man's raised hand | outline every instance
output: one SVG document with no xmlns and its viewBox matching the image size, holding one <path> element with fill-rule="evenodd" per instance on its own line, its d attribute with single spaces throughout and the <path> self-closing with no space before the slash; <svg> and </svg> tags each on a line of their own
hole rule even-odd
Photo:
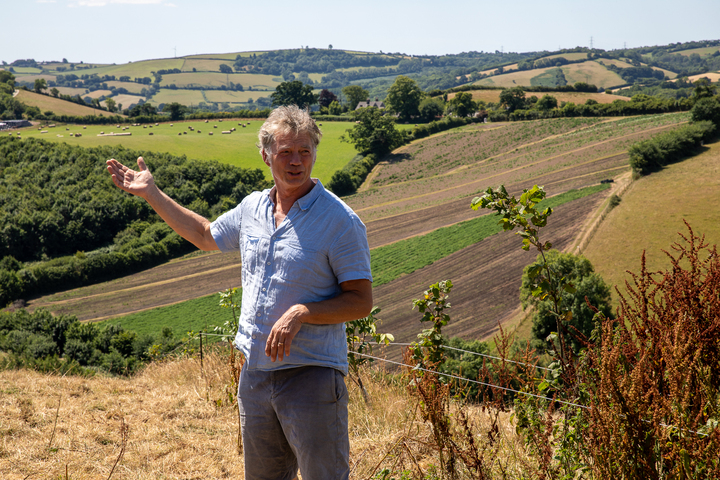
<svg viewBox="0 0 720 480">
<path fill-rule="evenodd" d="M 139 171 L 132 170 L 114 159 L 107 160 L 107 168 L 115 185 L 123 190 L 135 195 L 145 198 L 151 189 L 155 186 L 153 177 L 141 156 L 137 160 Z"/>
</svg>

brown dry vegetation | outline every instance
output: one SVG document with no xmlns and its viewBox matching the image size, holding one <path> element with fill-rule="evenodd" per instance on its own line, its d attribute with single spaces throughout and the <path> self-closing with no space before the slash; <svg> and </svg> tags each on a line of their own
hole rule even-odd
<svg viewBox="0 0 720 480">
<path fill-rule="evenodd" d="M 243 462 L 237 448 L 237 409 L 227 401 L 230 372 L 225 353 L 204 356 L 203 369 L 197 357 L 183 358 L 149 365 L 134 378 L 80 377 L 62 377 L 23 370 L 0 371 L 0 439 L 0 475 L 3 479 L 54 478 L 93 479 L 196 479 L 243 478 Z M 348 378 L 351 479 L 366 479 L 384 467 L 426 472 L 439 464 L 436 452 L 426 445 L 432 443 L 430 429 L 419 417 L 416 404 L 406 393 L 403 383 L 378 370 L 366 369 L 363 373 L 372 404 L 366 405 L 358 388 Z M 501 453 L 493 460 L 517 477 L 528 462 L 521 440 L 514 432 L 508 413 L 500 413 L 498 437 Z M 472 406 L 468 411 L 479 435 L 489 430 L 489 413 Z"/>
<path fill-rule="evenodd" d="M 60 99 L 24 90 L 20 90 L 16 97 L 17 100 L 29 106 L 36 106 L 43 112 L 48 111 L 52 111 L 57 115 L 62 115 L 85 116 L 89 115 L 112 116 L 116 114 L 103 110 L 99 110 Z"/>
</svg>

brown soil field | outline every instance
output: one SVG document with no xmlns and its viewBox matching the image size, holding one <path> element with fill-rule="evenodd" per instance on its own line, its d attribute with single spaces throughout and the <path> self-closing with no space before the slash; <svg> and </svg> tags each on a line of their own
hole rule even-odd
<svg viewBox="0 0 720 480">
<path fill-rule="evenodd" d="M 374 303 L 382 308 L 379 316 L 383 321 L 379 331 L 393 333 L 397 342 L 408 342 L 416 340 L 417 334 L 423 327 L 419 321 L 420 315 L 416 310 L 412 310 L 412 301 L 421 296 L 431 283 L 449 279 L 453 281 L 453 290 L 450 295 L 451 308 L 447 312 L 451 317 L 451 321 L 443 331 L 444 335 L 475 339 L 487 338 L 497 331 L 498 325 L 509 319 L 519 311 L 519 290 L 523 268 L 535 260 L 537 252 L 521 250 L 521 238 L 511 232 L 503 232 L 457 252 L 409 275 L 374 289 Z M 542 235 L 544 239 L 552 242 L 554 247 L 561 250 L 571 246 L 586 219 L 606 198 L 608 191 L 604 191 L 590 197 L 567 203 L 555 209 Z M 394 358 L 400 353 L 388 350 L 388 358 Z"/>
</svg>

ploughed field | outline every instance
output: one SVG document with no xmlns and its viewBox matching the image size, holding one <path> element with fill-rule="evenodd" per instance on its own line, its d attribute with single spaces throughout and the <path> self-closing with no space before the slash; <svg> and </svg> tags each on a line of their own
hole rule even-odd
<svg viewBox="0 0 720 480">
<path fill-rule="evenodd" d="M 629 172 L 627 150 L 630 145 L 688 121 L 687 113 L 604 119 L 555 119 L 527 122 L 471 125 L 426 138 L 399 149 L 379 164 L 367 182 L 367 189 L 344 199 L 365 222 L 371 249 L 420 236 L 486 214 L 469 209 L 472 198 L 489 187 L 504 184 L 511 193 L 517 194 L 534 184 L 543 185 L 550 196 L 597 184 L 604 179 L 611 179 Z M 471 339 L 484 338 L 496 331 L 497 325 L 514 317 L 519 310 L 519 291 L 522 269 L 534 260 L 535 253 L 521 251 L 519 237 L 501 232 L 374 288 L 375 304 L 381 308 L 382 332 L 392 332 L 398 342 L 413 341 L 421 328 L 418 312 L 411 309 L 412 302 L 432 283 L 449 278 L 455 284 L 450 300 L 451 323 L 445 330 L 447 334 Z M 97 320 L 170 304 L 224 290 L 241 283 L 238 255 L 196 254 L 123 279 L 36 299 L 30 302 L 30 307 L 47 306 L 52 312 L 73 314 L 82 320 Z M 568 248 L 576 242 L 583 229 L 612 190 L 605 190 L 558 206 L 542 236 L 560 249 Z"/>
</svg>

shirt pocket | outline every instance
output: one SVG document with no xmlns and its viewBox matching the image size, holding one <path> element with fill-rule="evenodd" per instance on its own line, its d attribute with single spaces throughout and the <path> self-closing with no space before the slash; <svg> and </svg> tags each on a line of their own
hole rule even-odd
<svg viewBox="0 0 720 480">
<path fill-rule="evenodd" d="M 285 283 L 316 294 L 325 295 L 334 293 L 337 287 L 337 281 L 329 264 L 327 254 L 310 249 L 290 244 L 279 245 L 279 258 L 283 259 L 279 274 Z"/>
<path fill-rule="evenodd" d="M 258 257 L 258 253 L 260 238 L 255 236 L 246 235 L 243 237 L 242 252 L 242 261 L 243 271 L 250 273 L 255 271 L 260 263 Z"/>
</svg>

